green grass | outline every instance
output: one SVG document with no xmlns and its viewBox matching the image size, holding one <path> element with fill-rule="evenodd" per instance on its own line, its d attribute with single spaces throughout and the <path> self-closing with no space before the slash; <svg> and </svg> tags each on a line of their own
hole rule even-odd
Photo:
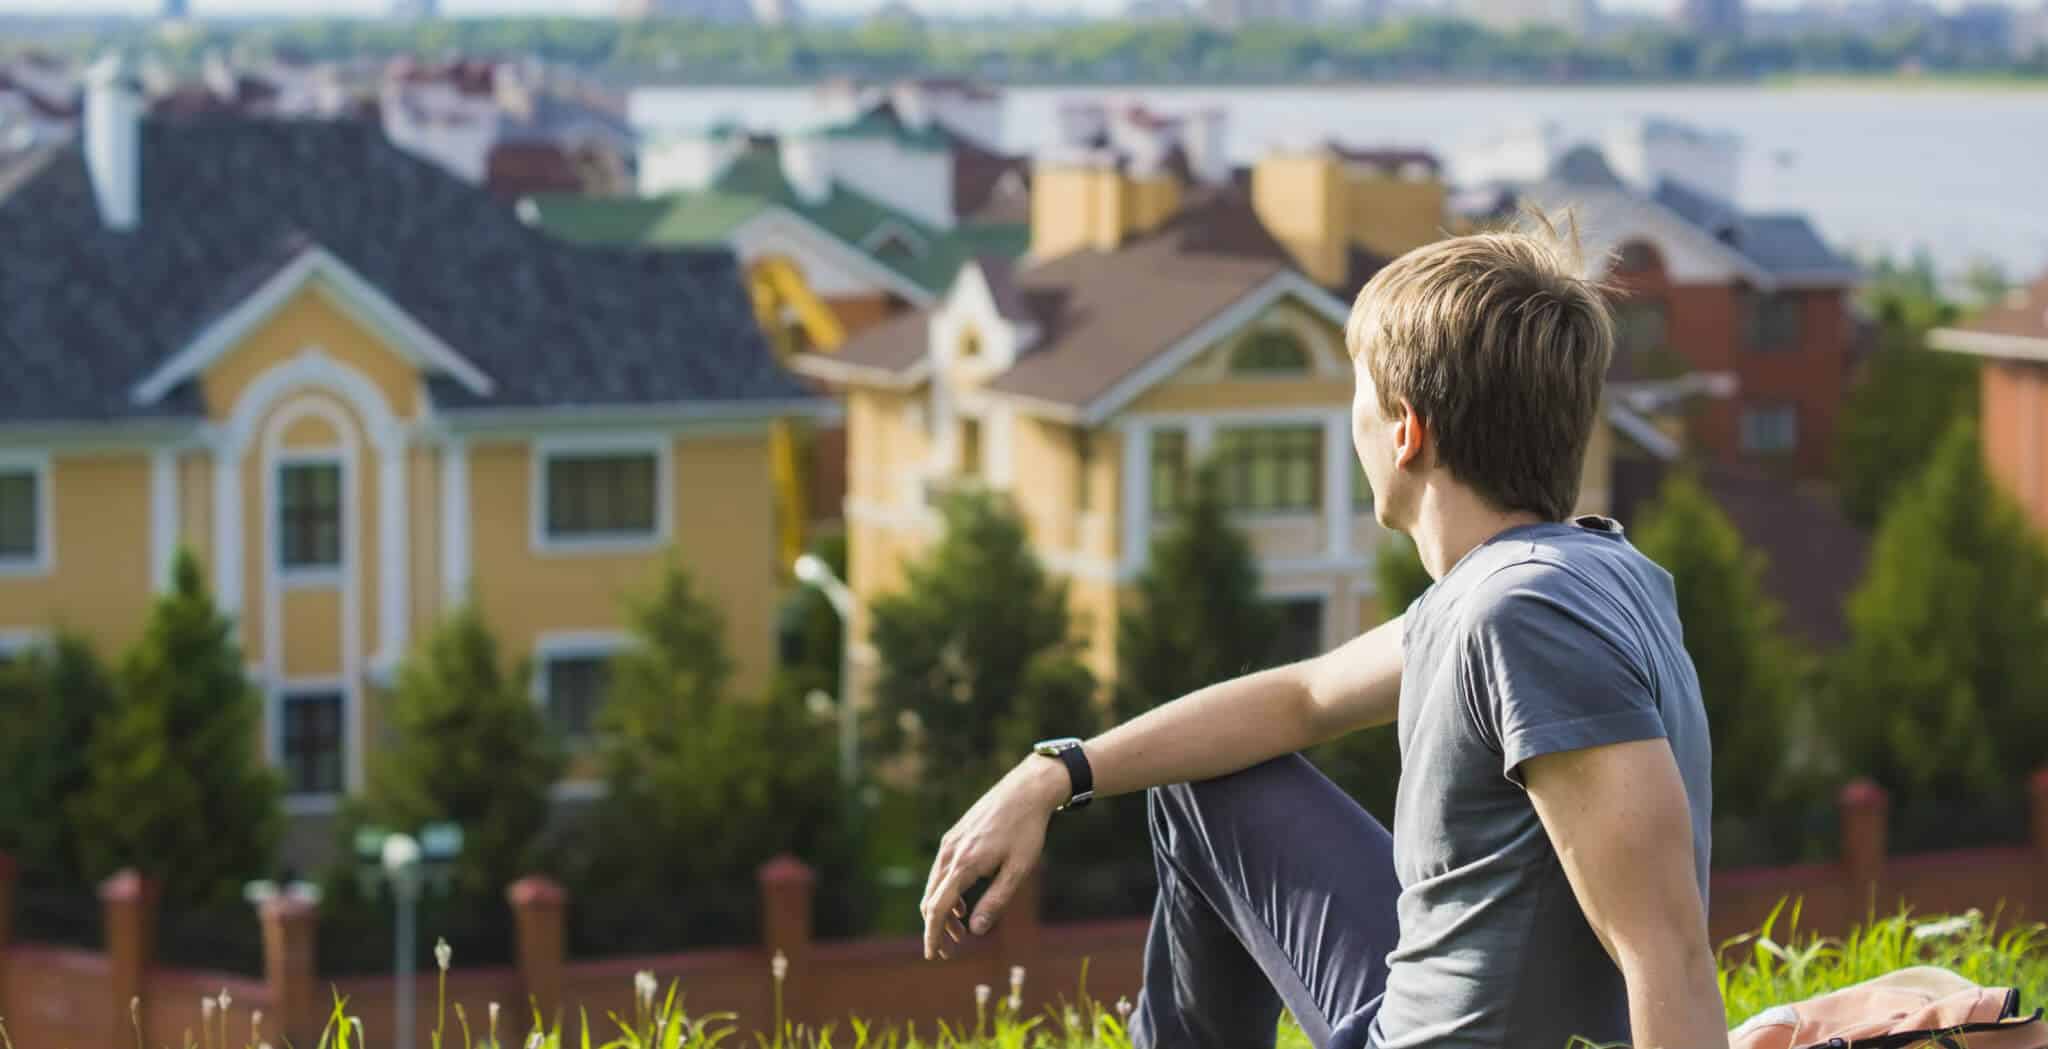
<svg viewBox="0 0 2048 1049">
<path fill-rule="evenodd" d="M 506 1029 L 502 1043 L 496 1005 L 473 1026 L 462 1006 L 446 1003 L 444 966 L 430 1049 L 558 1049 L 948 1049 L 1129 1049 L 1126 1002 L 1105 1005 L 1080 992 L 1037 1014 L 1015 1011 L 992 989 L 977 994 L 975 1023 L 956 1027 L 941 1024 L 882 1029 L 856 1019 L 814 1028 L 788 1023 L 780 1014 L 780 977 L 776 974 L 776 1014 L 765 1035 L 731 1013 L 689 1014 L 682 987 L 672 982 L 662 994 L 651 972 L 636 977 L 634 1014 L 593 1017 L 580 1011 L 565 1024 L 562 1018 L 546 1021 L 535 1010 L 523 1036 Z M 1721 945 L 1721 986 L 1730 1027 L 1769 1006 L 1806 998 L 1905 967 L 1927 965 L 1945 967 L 1981 985 L 2019 988 L 2024 1009 L 2048 1005 L 2048 926 L 2008 924 L 1974 911 L 1959 916 L 1920 918 L 1903 913 L 1867 923 L 1842 939 L 1825 938 L 1800 930 L 1798 905 L 1781 905 L 1758 930 Z M 260 1015 L 231 1020 L 224 994 L 199 1039 L 185 1038 L 184 1049 L 260 1049 L 264 1044 Z M 369 1049 L 374 1042 L 338 995 L 316 1049 Z M 1281 1022 L 1277 1049 L 1309 1049 L 1309 1042 L 1291 1022 Z M 14 1048 L 0 1019 L 0 1049 Z M 138 1024 L 135 1045 L 144 1049 Z"/>
</svg>

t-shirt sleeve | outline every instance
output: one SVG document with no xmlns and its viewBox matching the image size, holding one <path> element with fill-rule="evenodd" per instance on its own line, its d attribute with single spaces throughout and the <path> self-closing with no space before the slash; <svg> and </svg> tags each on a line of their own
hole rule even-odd
<svg viewBox="0 0 2048 1049">
<path fill-rule="evenodd" d="M 1461 668 L 1480 732 L 1502 755 L 1504 776 L 1520 785 L 1522 763 L 1546 754 L 1667 736 L 1666 730 L 1639 647 L 1591 588 L 1558 569 L 1517 568 L 1491 579 L 1493 594 L 1470 627 Z"/>
</svg>

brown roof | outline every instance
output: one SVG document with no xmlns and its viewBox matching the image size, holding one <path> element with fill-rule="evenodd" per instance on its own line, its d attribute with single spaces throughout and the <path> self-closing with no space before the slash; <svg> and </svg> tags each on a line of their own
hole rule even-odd
<svg viewBox="0 0 2048 1049">
<path fill-rule="evenodd" d="M 2000 304 L 1987 310 L 1966 324 L 1960 326 L 1963 330 L 1992 334 L 2029 338 L 2048 339 L 2048 273 L 2044 273 L 2031 284 L 2013 289 Z"/>
<path fill-rule="evenodd" d="M 997 255 L 979 255 L 973 260 L 989 287 L 998 314 L 1011 322 L 1037 322 L 1018 284 L 1015 264 L 1009 257 Z"/>
<path fill-rule="evenodd" d="M 986 149 L 941 125 L 941 130 L 950 143 L 953 160 L 953 200 L 956 214 L 979 221 L 1005 220 L 1018 213 L 1020 205 L 1028 216 L 1028 192 L 1009 200 L 997 195 L 996 188 L 1006 174 L 1015 172 L 1025 188 L 1029 183 L 1029 157 L 1004 154 Z"/>
<path fill-rule="evenodd" d="M 1220 189 L 1194 201 L 1158 231 L 1133 239 L 1114 251 L 1077 251 L 1005 276 L 1000 265 L 986 270 L 1005 316 L 1021 312 L 1040 327 L 1040 337 L 1009 370 L 989 381 L 988 389 L 1076 408 L 1086 406 L 1179 341 L 1274 277 L 1294 270 L 1287 253 L 1264 231 L 1243 194 Z M 846 365 L 891 372 L 904 372 L 924 357 L 927 312 L 907 314 L 857 336 L 836 355 Z"/>
</svg>

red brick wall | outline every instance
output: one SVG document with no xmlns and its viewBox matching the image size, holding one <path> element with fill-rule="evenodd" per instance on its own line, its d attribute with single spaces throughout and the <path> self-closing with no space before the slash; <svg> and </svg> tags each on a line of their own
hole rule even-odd
<svg viewBox="0 0 2048 1049">
<path fill-rule="evenodd" d="M 1848 383 L 1853 332 L 1845 293 L 1839 289 L 1790 292 L 1801 300 L 1801 329 L 1797 348 L 1761 352 L 1746 345 L 1744 285 L 1675 284 L 1659 263 L 1641 271 L 1616 275 L 1615 282 L 1628 299 L 1662 302 L 1666 308 L 1669 348 L 1695 370 L 1736 374 L 1739 392 L 1734 398 L 1709 400 L 1696 406 L 1690 443 L 1718 462 L 1753 462 L 1787 470 L 1802 479 L 1828 476 L 1837 414 Z M 1739 418 L 1745 403 L 1791 402 L 1798 407 L 1798 452 L 1788 459 L 1745 455 L 1740 446 Z"/>
<path fill-rule="evenodd" d="M 761 888 L 766 943 L 784 946 L 792 957 L 783 997 L 788 1019 L 814 1025 L 855 1015 L 888 1025 L 916 1021 L 929 1035 L 935 1021 L 972 1022 L 975 985 L 986 984 L 1005 997 L 1011 965 L 1026 967 L 1026 1009 L 1032 1013 L 1078 992 L 1085 963 L 1087 992 L 1107 1004 L 1138 989 L 1146 924 L 1141 920 L 1039 926 L 1035 879 L 1026 886 L 995 933 L 962 945 L 947 964 L 926 963 L 914 937 L 811 942 L 808 930 L 813 876 L 787 858 L 764 867 Z M 1799 930 L 1837 936 L 1872 913 L 1887 914 L 1906 903 L 1921 915 L 1979 909 L 2009 924 L 2048 915 L 2048 771 L 2030 781 L 2032 843 L 2025 847 L 1887 857 L 1884 793 L 1867 784 L 1854 784 L 1842 793 L 1842 863 L 1714 872 L 1710 889 L 1710 931 L 1717 944 L 1756 927 L 1787 897 L 1801 898 Z M 531 898 L 559 898 L 548 885 L 542 893 L 514 894 L 525 969 L 464 967 L 459 952 L 448 985 L 449 1001 L 465 1005 L 474 1030 L 483 1030 L 490 1001 L 506 1009 L 501 1034 L 513 1045 L 529 1026 L 528 995 L 558 972 L 563 1023 L 576 1045 L 579 1007 L 589 1013 L 596 1042 L 616 1034 L 607 1015 L 633 1016 L 633 974 L 654 971 L 663 988 L 678 980 L 688 1013 L 738 1012 L 746 1031 L 771 1027 L 776 1009 L 771 946 L 580 962 L 541 957 L 537 944 L 561 945 L 562 907 L 534 908 Z M 112 989 L 126 979 L 109 954 L 0 942 L 0 1009 L 18 1046 L 104 1046 L 128 1044 L 127 1013 Z M 310 976 L 271 964 L 265 981 L 156 967 L 142 974 L 146 1041 L 150 1047 L 179 1045 L 200 1024 L 199 1001 L 228 987 L 236 1004 L 231 1032 L 247 1032 L 249 1009 L 267 1009 L 266 1039 L 278 1045 L 286 1032 L 301 1046 L 316 1042 L 330 1001 L 325 980 L 311 996 L 284 984 Z M 335 982 L 375 1044 L 387 1044 L 395 1019 L 392 979 L 364 976 Z M 434 1024 L 435 973 L 418 976 L 418 1046 Z M 12 905 L 12 881 L 0 860 L 0 913 Z M 277 1017 L 271 1002 L 305 1001 L 300 1017 Z M 1781 939 L 1791 922 L 1789 908 L 1777 927 Z M 318 935 L 308 921 L 293 936 Z M 110 905 L 109 928 L 120 918 Z"/>
<path fill-rule="evenodd" d="M 2048 440 L 2048 379 L 2048 366 L 2023 361 L 1985 360 L 1980 373 L 1982 442 L 1988 470 L 2020 504 L 2037 527 L 2048 529 L 2048 475 L 2044 476 L 2043 442 Z"/>
</svg>

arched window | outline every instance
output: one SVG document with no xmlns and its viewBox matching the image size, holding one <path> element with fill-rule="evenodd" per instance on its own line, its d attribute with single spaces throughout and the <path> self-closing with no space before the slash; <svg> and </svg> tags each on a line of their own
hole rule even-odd
<svg viewBox="0 0 2048 1049">
<path fill-rule="evenodd" d="M 960 335 L 957 354 L 960 359 L 970 360 L 978 358 L 981 353 L 981 339 L 978 332 L 971 328 L 966 328 Z"/>
<path fill-rule="evenodd" d="M 1234 373 L 1264 375 L 1302 374 L 1310 370 L 1309 352 L 1299 339 L 1292 334 L 1280 331 L 1262 331 L 1251 336 L 1232 354 L 1229 370 Z"/>
</svg>

